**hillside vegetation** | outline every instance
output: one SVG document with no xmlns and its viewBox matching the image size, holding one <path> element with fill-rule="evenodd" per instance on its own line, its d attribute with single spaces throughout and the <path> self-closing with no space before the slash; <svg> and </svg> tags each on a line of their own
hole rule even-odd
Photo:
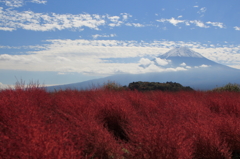
<svg viewBox="0 0 240 159">
<path fill-rule="evenodd" d="M 236 84 L 232 84 L 230 83 L 222 87 L 218 87 L 212 90 L 213 91 L 219 92 L 226 91 L 236 92 L 240 92 L 240 85 Z"/>
<path fill-rule="evenodd" d="M 102 88 L 102 89 L 113 90 L 130 90 L 147 91 L 154 91 L 158 90 L 161 91 L 190 91 L 194 90 L 190 87 L 189 86 L 185 87 L 178 83 L 174 82 L 168 82 L 164 83 L 156 82 L 143 82 L 141 81 L 129 83 L 128 87 L 126 86 L 121 86 L 121 85 L 111 81 L 109 81 L 103 85 Z"/>
</svg>

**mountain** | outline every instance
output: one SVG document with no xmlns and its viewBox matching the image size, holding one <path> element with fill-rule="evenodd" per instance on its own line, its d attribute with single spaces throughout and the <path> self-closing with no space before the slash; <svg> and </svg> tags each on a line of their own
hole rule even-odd
<svg viewBox="0 0 240 159">
<path fill-rule="evenodd" d="M 152 59 L 152 63 L 160 69 L 173 70 L 173 71 L 154 72 L 142 74 L 118 74 L 98 79 L 91 80 L 83 82 L 64 85 L 55 86 L 47 87 L 47 90 L 51 91 L 55 89 L 64 89 L 68 88 L 73 89 L 85 89 L 90 88 L 94 86 L 97 87 L 109 81 L 113 81 L 119 84 L 123 85 L 127 85 L 132 82 L 142 81 L 155 82 L 165 82 L 170 81 L 179 83 L 185 86 L 189 86 L 197 90 L 207 90 L 212 89 L 218 86 L 222 86 L 231 83 L 236 83 L 240 84 L 240 70 L 236 69 L 217 63 L 206 58 L 200 54 L 186 47 L 179 47 L 171 50 L 164 54 L 158 56 Z M 149 65 L 139 66 L 145 68 L 143 69 L 148 69 Z M 183 70 L 179 72 L 177 69 Z"/>
<path fill-rule="evenodd" d="M 200 54 L 186 47 L 178 47 L 180 48 L 175 48 L 162 55 L 159 56 L 152 60 L 156 63 L 155 64 L 159 66 L 158 62 L 157 64 L 157 60 L 158 58 L 162 59 L 166 59 L 168 62 L 169 60 L 168 64 L 163 66 L 165 68 L 174 67 L 187 66 L 192 68 L 195 67 L 200 67 L 215 66 L 219 67 L 230 68 L 230 67 L 219 64 L 206 58 Z"/>
<path fill-rule="evenodd" d="M 179 48 L 175 48 L 162 55 L 158 56 L 164 59 L 167 59 L 173 57 L 188 57 L 201 58 L 205 58 L 202 55 L 194 51 L 189 49 L 190 48 L 184 47 L 177 47 Z"/>
</svg>

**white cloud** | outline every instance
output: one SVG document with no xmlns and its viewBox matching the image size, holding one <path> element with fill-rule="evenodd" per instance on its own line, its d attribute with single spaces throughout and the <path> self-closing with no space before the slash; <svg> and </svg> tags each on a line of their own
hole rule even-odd
<svg viewBox="0 0 240 159">
<path fill-rule="evenodd" d="M 105 21 L 103 17 L 95 14 L 91 15 L 86 13 L 84 14 L 73 15 L 71 14 L 58 14 L 52 13 L 51 15 L 42 13 L 35 13 L 31 11 L 27 11 L 19 12 L 11 10 L 8 10 L 0 12 L 0 19 L 3 23 L 0 24 L 0 27 L 6 28 L 10 28 L 16 30 L 17 28 L 21 28 L 27 30 L 40 31 L 61 30 L 69 28 L 69 29 L 73 28 L 77 29 L 78 28 L 87 27 L 92 29 L 99 30 L 99 26 L 105 25 Z"/>
<path fill-rule="evenodd" d="M 199 27 L 204 28 L 209 28 L 209 26 L 207 26 L 202 22 L 198 20 L 194 20 L 189 22 L 192 23 Z"/>
<path fill-rule="evenodd" d="M 115 23 L 110 23 L 109 26 L 112 27 L 117 27 L 121 25 L 122 24 L 124 23 L 121 21 L 119 21 Z"/>
<path fill-rule="evenodd" d="M 139 23 L 127 23 L 124 25 L 129 26 L 140 27 L 144 27 L 144 25 Z"/>
<path fill-rule="evenodd" d="M 16 30 L 14 28 L 4 27 L 0 27 L 0 30 L 5 31 L 11 31 Z"/>
<path fill-rule="evenodd" d="M 33 55 L 13 55 L 5 54 L 1 54 L 0 57 L 0 61 L 4 62 L 11 61 L 15 63 L 21 63 L 25 64 L 42 62 L 42 61 L 35 56 Z"/>
<path fill-rule="evenodd" d="M 3 2 L 1 3 L 5 3 L 5 5 L 12 8 L 16 8 L 24 6 L 24 4 L 29 2 L 32 3 L 42 4 L 46 4 L 48 2 L 45 0 L 1 0 L 0 3 Z"/>
<path fill-rule="evenodd" d="M 6 3 L 5 4 L 6 6 L 11 7 L 17 7 L 15 8 L 19 7 L 22 7 L 24 5 L 24 1 L 22 0 L 1 0 L 0 2 Z"/>
<path fill-rule="evenodd" d="M 210 24 L 213 26 L 216 26 L 220 28 L 225 28 L 223 24 L 224 23 L 216 22 L 211 22 L 209 21 L 205 23 Z"/>
<path fill-rule="evenodd" d="M 162 54 L 177 46 L 186 46 L 199 53 L 211 60 L 223 64 L 237 68 L 240 67 L 240 45 L 229 45 L 226 47 L 215 45 L 211 47 L 211 43 L 203 44 L 198 42 L 168 41 L 165 40 L 161 41 L 154 41 L 150 43 L 133 41 L 105 40 L 88 40 L 80 39 L 72 40 L 68 39 L 64 40 L 56 39 L 54 40 L 47 40 L 48 43 L 43 46 L 24 46 L 20 47 L 2 46 L 0 48 L 11 49 L 25 48 L 29 50 L 30 48 L 34 51 L 25 52 L 28 54 L 18 55 L 12 55 L 4 54 L 0 55 L 1 69 L 8 69 L 34 71 L 57 71 L 61 73 L 68 72 L 76 72 L 88 74 L 108 75 L 121 72 L 128 73 L 144 73 L 154 71 L 177 71 L 190 69 L 191 67 L 182 64 L 177 68 L 161 68 L 171 61 L 163 61 L 166 60 L 157 58 L 156 63 L 157 64 L 145 57 L 157 57 Z M 143 57 L 137 63 L 106 63 L 105 58 L 128 58 L 131 57 Z M 207 65 L 203 65 L 200 67 L 207 67 Z"/>
<path fill-rule="evenodd" d="M 45 0 L 32 0 L 29 2 L 41 4 L 46 4 L 48 2 Z"/>
<path fill-rule="evenodd" d="M 131 17 L 133 16 L 127 13 L 121 13 L 121 14 L 123 21 L 126 21 Z"/>
<path fill-rule="evenodd" d="M 92 35 L 93 39 L 97 39 L 99 37 L 106 37 L 104 38 L 111 37 L 116 37 L 116 34 L 108 34 L 110 35 L 101 34 L 103 35 L 99 34 L 94 34 L 96 35 Z"/>
<path fill-rule="evenodd" d="M 182 23 L 183 23 L 187 26 L 191 26 L 189 25 L 193 24 L 198 27 L 204 28 L 208 28 L 211 27 L 205 24 L 208 24 L 209 24 L 213 26 L 216 26 L 220 28 L 224 28 L 224 24 L 219 22 L 211 22 L 209 21 L 205 23 L 199 20 L 179 20 L 172 17 L 171 19 L 165 19 L 163 18 L 155 21 L 162 22 L 168 22 L 175 26 L 177 26 L 177 24 Z"/>
<path fill-rule="evenodd" d="M 183 67 L 177 67 L 177 69 L 176 67 L 174 71 L 186 71 L 187 69 Z"/>
<path fill-rule="evenodd" d="M 153 64 L 153 61 L 150 60 L 146 58 L 141 58 L 139 61 L 139 66 L 142 67 L 148 67 L 149 65 Z"/>
<path fill-rule="evenodd" d="M 233 68 L 240 69 L 240 65 L 227 65 Z"/>
<path fill-rule="evenodd" d="M 120 17 L 118 16 L 107 16 L 110 21 L 116 23 L 119 21 Z"/>
<path fill-rule="evenodd" d="M 187 21 L 185 21 L 185 25 L 188 26 L 191 24 Z"/>
<path fill-rule="evenodd" d="M 186 63 L 181 63 L 180 66 L 186 66 Z"/>
<path fill-rule="evenodd" d="M 181 15 L 179 16 L 178 17 L 178 18 L 182 18 L 184 16 Z"/>
<path fill-rule="evenodd" d="M 168 22 L 174 25 L 175 26 L 177 26 L 178 23 L 182 23 L 185 21 L 183 20 L 178 20 L 172 17 L 171 19 L 165 19 L 163 18 L 159 20 L 156 21 L 161 22 Z"/>
<path fill-rule="evenodd" d="M 4 9 L 0 6 L 0 21 L 3 23 L 0 23 L 0 30 L 7 31 L 11 31 L 15 30 L 19 28 L 26 30 L 39 31 L 48 31 L 55 30 L 72 29 L 81 31 L 85 28 L 88 28 L 96 30 L 100 30 L 99 27 L 107 25 L 111 27 L 116 27 L 121 25 L 125 23 L 131 15 L 125 13 L 121 13 L 120 16 L 115 16 L 103 15 L 83 13 L 84 14 L 59 14 L 53 13 L 49 14 L 45 13 L 36 13 L 32 11 L 25 11 L 19 12 L 15 10 Z M 138 23 L 133 23 L 132 26 L 137 27 L 141 27 L 142 25 Z M 46 1 L 36 1 L 35 2 L 43 3 Z"/>
<path fill-rule="evenodd" d="M 165 66 L 165 65 L 169 64 L 169 60 L 158 58 L 156 58 L 156 62 L 158 65 Z"/>
<path fill-rule="evenodd" d="M 184 21 L 183 20 L 179 20 L 175 19 L 172 17 L 169 21 L 169 23 L 173 24 L 175 26 L 179 23 L 183 23 Z"/>
<path fill-rule="evenodd" d="M 120 26 L 125 23 L 128 19 L 130 17 L 132 17 L 132 15 L 126 13 L 122 13 L 120 14 L 121 16 L 122 17 L 118 16 L 111 16 L 107 15 L 107 19 L 111 21 L 110 22 L 108 25 L 111 27 L 116 27 Z"/>
<path fill-rule="evenodd" d="M 206 12 L 207 8 L 205 7 L 201 7 L 203 8 L 199 8 L 201 9 L 196 13 L 200 14 L 200 17 L 203 17 L 205 12 Z"/>
<path fill-rule="evenodd" d="M 203 65 L 199 66 L 200 67 L 209 67 L 209 65 L 201 64 Z"/>
<path fill-rule="evenodd" d="M 234 29 L 239 31 L 240 29 L 240 27 L 235 26 Z"/>
<path fill-rule="evenodd" d="M 202 7 L 201 9 L 200 7 L 199 13 L 202 13 L 206 12 L 207 8 L 206 7 Z"/>
<path fill-rule="evenodd" d="M 198 8 L 200 6 L 196 5 L 192 7 Z"/>
</svg>

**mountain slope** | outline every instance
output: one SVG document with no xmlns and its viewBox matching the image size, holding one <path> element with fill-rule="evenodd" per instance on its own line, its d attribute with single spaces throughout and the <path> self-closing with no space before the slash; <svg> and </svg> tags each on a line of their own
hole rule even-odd
<svg viewBox="0 0 240 159">
<path fill-rule="evenodd" d="M 189 49 L 190 48 L 184 47 L 178 47 L 180 48 L 175 48 L 162 55 L 161 55 L 158 57 L 162 58 L 166 59 L 164 58 L 177 57 L 188 57 L 201 58 L 205 58 L 202 55 L 194 51 Z"/>
<path fill-rule="evenodd" d="M 206 90 L 215 88 L 217 86 L 221 86 L 225 85 L 229 83 L 236 83 L 240 84 L 240 70 L 238 69 L 231 68 L 227 66 L 222 65 L 210 60 L 195 52 L 185 47 L 180 47 L 182 48 L 177 48 L 173 49 L 166 53 L 157 57 L 152 60 L 158 67 L 158 61 L 156 60 L 162 59 L 168 62 L 168 64 L 160 67 L 171 68 L 182 67 L 186 71 L 156 72 L 141 74 L 118 74 L 98 79 L 77 83 L 59 86 L 54 86 L 46 88 L 50 91 L 56 89 L 64 89 L 68 88 L 73 89 L 87 89 L 93 87 L 97 87 L 102 85 L 110 80 L 122 85 L 127 85 L 132 82 L 140 81 L 157 82 L 165 82 L 170 81 L 179 83 L 185 86 L 189 86 L 195 89 Z"/>
</svg>

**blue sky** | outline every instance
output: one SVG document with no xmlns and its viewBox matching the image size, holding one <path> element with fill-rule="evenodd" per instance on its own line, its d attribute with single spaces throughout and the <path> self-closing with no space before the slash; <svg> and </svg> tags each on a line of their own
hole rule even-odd
<svg viewBox="0 0 240 159">
<path fill-rule="evenodd" d="M 118 73 L 144 73 L 154 71 L 164 71 L 164 68 L 145 69 L 139 66 L 149 62 L 152 58 L 165 53 L 171 49 L 178 46 L 186 46 L 206 57 L 214 61 L 240 70 L 240 0 L 175 0 L 159 1 L 155 0 L 151 1 L 143 0 L 72 0 L 68 1 L 64 0 L 0 0 L 0 84 L 10 85 L 21 79 L 27 82 L 32 81 L 38 81 L 46 85 L 63 84 L 83 81 L 96 78 L 107 76 Z M 179 69 L 171 68 L 175 71 L 181 71 L 187 69 Z"/>
</svg>

